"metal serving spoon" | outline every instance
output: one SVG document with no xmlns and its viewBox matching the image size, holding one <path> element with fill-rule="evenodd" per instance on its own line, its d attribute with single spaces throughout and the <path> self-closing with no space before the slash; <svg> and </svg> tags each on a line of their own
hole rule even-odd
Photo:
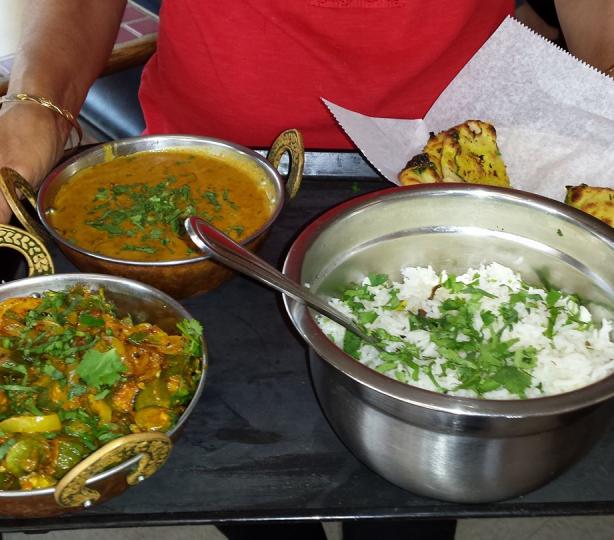
<svg viewBox="0 0 614 540">
<path fill-rule="evenodd" d="M 332 307 L 308 289 L 290 279 L 265 261 L 198 217 L 190 217 L 185 220 L 185 228 L 194 244 L 202 251 L 213 256 L 217 260 L 234 269 L 248 276 L 255 278 L 270 287 L 289 296 L 293 299 L 312 308 L 323 315 L 343 326 L 348 330 L 380 350 L 383 346 L 372 336 L 368 334 L 347 316 Z"/>
</svg>

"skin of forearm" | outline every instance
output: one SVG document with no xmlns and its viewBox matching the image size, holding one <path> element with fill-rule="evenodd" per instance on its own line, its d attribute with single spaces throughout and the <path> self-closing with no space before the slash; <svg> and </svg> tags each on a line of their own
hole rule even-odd
<svg viewBox="0 0 614 540">
<path fill-rule="evenodd" d="M 610 0 L 555 0 L 556 9 L 568 49 L 574 55 L 601 70 L 605 70 L 614 65 L 614 2 Z"/>
<path fill-rule="evenodd" d="M 104 67 L 110 54 L 125 5 L 125 0 L 21 0 L 27 3 L 24 10 L 25 18 L 21 33 L 21 39 L 11 72 L 8 93 L 27 93 L 44 97 L 77 115 L 89 88 Z M 55 112 L 31 102 L 21 103 L 7 102 L 0 109 L 0 167 L 11 167 L 36 187 L 62 155 L 71 127 L 67 121 Z M 12 212 L 0 194 L 0 223 L 8 222 Z"/>
<path fill-rule="evenodd" d="M 12 69 L 8 93 L 23 92 L 44 96 L 75 114 L 79 111 L 89 88 L 104 67 L 112 49 L 125 5 L 126 0 L 23 0 L 27 2 L 20 43 Z"/>
</svg>

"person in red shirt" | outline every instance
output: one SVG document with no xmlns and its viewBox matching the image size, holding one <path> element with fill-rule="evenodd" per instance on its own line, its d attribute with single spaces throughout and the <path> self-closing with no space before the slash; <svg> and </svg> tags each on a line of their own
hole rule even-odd
<svg viewBox="0 0 614 540">
<path fill-rule="evenodd" d="M 222 15 L 216 2 L 201 0 L 162 3 L 157 52 L 144 68 L 140 96 L 148 133 L 195 133 L 211 135 L 250 146 L 267 147 L 284 128 L 297 128 L 302 132 L 307 148 L 346 149 L 353 146 L 321 101 L 320 96 L 367 115 L 382 117 L 421 118 L 447 85 L 514 8 L 513 0 L 305 0 L 245 0 L 225 3 Z"/>
</svg>

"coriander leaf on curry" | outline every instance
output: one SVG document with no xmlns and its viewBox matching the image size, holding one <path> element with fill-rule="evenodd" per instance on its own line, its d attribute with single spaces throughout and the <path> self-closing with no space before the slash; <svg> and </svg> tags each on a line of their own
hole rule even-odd
<svg viewBox="0 0 614 540">
<path fill-rule="evenodd" d="M 238 241 L 247 238 L 260 229 L 269 219 L 273 210 L 271 187 L 257 166 L 230 156 L 219 157 L 202 152 L 178 150 L 143 152 L 117 158 L 80 170 L 59 188 L 48 216 L 51 225 L 63 236 L 76 245 L 97 253 L 119 259 L 142 261 L 162 261 L 188 259 L 199 255 L 184 232 L 182 223 L 188 216 L 199 216 Z"/>
<path fill-rule="evenodd" d="M 202 354 L 201 342 L 202 326 L 195 320 L 183 320 L 178 324 L 175 335 L 147 322 L 135 323 L 130 316 L 119 316 L 113 304 L 106 299 L 102 289 L 95 291 L 78 285 L 66 291 L 47 291 L 40 297 L 18 297 L 0 301 L 0 490 L 40 489 L 54 485 L 67 471 L 89 454 L 107 442 L 123 435 L 144 431 L 168 431 L 181 415 L 194 394 L 201 376 Z"/>
</svg>

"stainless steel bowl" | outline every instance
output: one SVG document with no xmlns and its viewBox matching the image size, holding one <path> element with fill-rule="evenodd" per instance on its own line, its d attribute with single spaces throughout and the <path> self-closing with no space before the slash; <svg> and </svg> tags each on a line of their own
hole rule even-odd
<svg viewBox="0 0 614 540">
<path fill-rule="evenodd" d="M 453 397 L 409 386 L 380 374 L 357 362 L 334 345 L 321 331 L 306 308 L 285 297 L 286 308 L 294 325 L 310 346 L 310 365 L 314 386 L 324 412 L 341 439 L 358 458 L 388 480 L 415 493 L 456 502 L 486 502 L 512 497 L 539 487 L 577 460 L 601 432 L 609 414 L 614 393 L 614 376 L 570 393 L 537 399 L 500 401 Z M 561 203 L 524 192 L 471 185 L 429 185 L 407 188 L 394 188 L 367 194 L 333 208 L 307 227 L 294 242 L 285 261 L 284 272 L 295 280 L 309 283 L 318 294 L 332 297 L 340 284 L 359 279 L 369 272 L 384 272 L 397 279 L 403 266 L 427 266 L 458 273 L 482 263 L 495 261 L 519 271 L 526 281 L 540 285 L 547 284 L 581 295 L 597 319 L 614 317 L 614 230 L 595 219 Z"/>
<path fill-rule="evenodd" d="M 146 321 L 156 324 L 167 332 L 175 331 L 177 322 L 192 317 L 185 308 L 165 294 L 147 285 L 126 279 L 112 276 L 92 274 L 58 274 L 21 279 L 0 286 L 0 302 L 11 297 L 39 294 L 47 290 L 63 290 L 77 284 L 85 284 L 94 289 L 104 288 L 106 298 L 114 302 L 120 314 L 131 314 L 135 321 Z M 58 505 L 54 497 L 58 485 L 50 488 L 25 491 L 0 491 L 0 514 L 25 517 L 35 517 L 48 516 L 66 512 L 72 509 Z M 129 487 L 127 478 L 139 462 L 141 456 L 136 456 L 119 463 L 88 479 L 85 486 L 100 493 L 99 501 L 103 501 L 119 494 Z M 203 341 L 202 375 L 191 401 L 175 425 L 167 434 L 172 439 L 176 439 L 199 399 L 204 387 L 207 368 L 207 355 L 205 342 Z"/>
</svg>

